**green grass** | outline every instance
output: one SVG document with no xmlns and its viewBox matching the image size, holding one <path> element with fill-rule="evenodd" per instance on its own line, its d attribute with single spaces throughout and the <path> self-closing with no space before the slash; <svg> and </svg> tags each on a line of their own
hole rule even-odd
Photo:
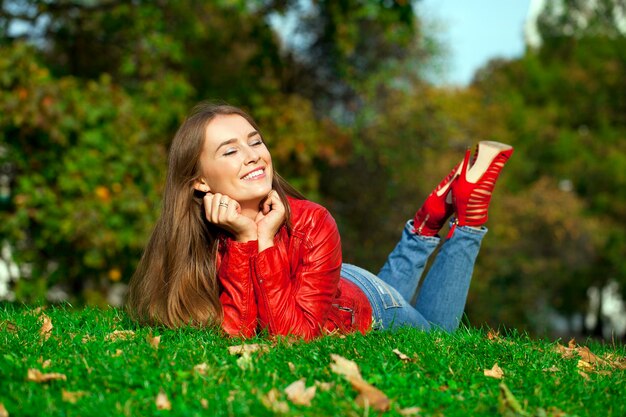
<svg viewBox="0 0 626 417">
<path fill-rule="evenodd" d="M 588 379 L 579 374 L 578 357 L 565 358 L 555 350 L 556 343 L 513 333 L 490 341 L 485 330 L 464 328 L 453 334 L 429 333 L 406 329 L 395 332 L 376 332 L 366 335 L 330 336 L 308 343 L 283 339 L 259 338 L 245 342 L 268 344 L 270 351 L 252 353 L 248 360 L 229 354 L 228 347 L 239 344 L 241 340 L 224 338 L 212 330 L 147 328 L 137 326 L 120 310 L 49 308 L 44 311 L 54 326 L 47 341 L 40 336 L 41 322 L 32 308 L 0 304 L 0 401 L 11 416 L 96 416 L 113 415 L 146 416 L 264 415 L 353 416 L 377 415 L 377 411 L 362 408 L 355 403 L 357 393 L 343 377 L 330 371 L 331 354 L 338 354 L 357 363 L 365 380 L 384 392 L 392 402 L 388 415 L 401 415 L 401 410 L 419 406 L 419 416 L 518 415 L 541 416 L 626 416 L 626 372 L 608 364 L 598 365 L 586 372 Z M 310 406 L 295 405 L 287 399 L 283 389 L 300 378 L 306 378 L 306 386 L 313 385 L 315 381 L 332 383 L 332 390 L 318 390 Z M 523 409 L 517 414 L 499 409 L 500 384 L 506 385 Z M 590 350 L 601 357 L 611 354 L 614 361 L 626 355 L 625 347 L 588 343 Z M 40 383 L 26 380 L 30 368 L 46 373 L 63 373 L 67 379 Z M 288 404 L 288 411 L 276 411 L 263 400 L 273 388 L 279 391 L 278 401 Z M 483 371 L 496 363 L 505 371 L 503 380 L 486 377 Z M 135 330 L 128 340 L 109 340 L 106 336 L 115 330 Z M 157 410 L 155 399 L 161 390 L 171 402 L 171 410 Z M 85 393 L 74 403 L 63 400 L 63 391 Z M 157 350 L 146 341 L 149 335 L 161 335 Z M 405 362 L 392 352 L 397 349 L 414 359 Z M 193 370 L 194 365 L 207 363 L 206 375 Z"/>
</svg>

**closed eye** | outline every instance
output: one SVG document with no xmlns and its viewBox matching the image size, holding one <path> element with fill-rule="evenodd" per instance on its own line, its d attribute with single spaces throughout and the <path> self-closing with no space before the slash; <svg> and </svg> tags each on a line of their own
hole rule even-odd
<svg viewBox="0 0 626 417">
<path fill-rule="evenodd" d="M 237 153 L 237 149 L 235 148 L 227 148 L 223 154 L 224 156 L 228 156 L 233 155 Z"/>
</svg>

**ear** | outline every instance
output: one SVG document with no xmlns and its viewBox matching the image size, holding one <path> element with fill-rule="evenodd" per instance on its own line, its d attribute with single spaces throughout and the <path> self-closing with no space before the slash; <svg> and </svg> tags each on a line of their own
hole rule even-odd
<svg viewBox="0 0 626 417">
<path fill-rule="evenodd" d="M 194 181 L 193 188 L 198 191 L 202 192 L 206 192 L 205 193 L 210 191 L 210 188 L 203 179 L 198 179 Z"/>
</svg>

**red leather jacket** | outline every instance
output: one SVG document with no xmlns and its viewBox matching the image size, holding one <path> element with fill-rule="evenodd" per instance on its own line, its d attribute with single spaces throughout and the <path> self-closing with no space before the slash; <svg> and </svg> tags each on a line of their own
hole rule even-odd
<svg viewBox="0 0 626 417">
<path fill-rule="evenodd" d="M 270 334 L 296 335 L 308 340 L 335 330 L 342 332 L 360 331 L 364 333 L 369 329 L 372 319 L 372 309 L 366 296 L 356 285 L 339 276 L 342 260 L 340 238 L 335 221 L 324 207 L 309 201 L 289 198 L 292 228 L 289 234 L 285 226 L 281 227 L 274 240 L 274 246 L 258 253 L 257 241 L 241 243 L 228 239 L 221 240 L 218 258 L 218 277 L 221 287 L 220 299 L 224 313 L 223 328 L 229 335 L 251 337 L 258 328 L 267 328 Z"/>
</svg>

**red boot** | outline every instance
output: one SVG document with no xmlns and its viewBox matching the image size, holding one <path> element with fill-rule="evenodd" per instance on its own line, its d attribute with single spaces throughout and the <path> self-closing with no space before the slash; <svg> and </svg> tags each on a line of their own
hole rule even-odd
<svg viewBox="0 0 626 417">
<path fill-rule="evenodd" d="M 451 186 L 454 209 L 456 216 L 455 225 L 478 227 L 483 225 L 488 219 L 488 208 L 494 187 L 501 170 L 513 152 L 513 147 L 502 143 L 490 141 L 480 141 L 477 147 L 475 160 L 470 169 L 469 165 L 470 151 L 467 151 L 458 178 Z"/>
<path fill-rule="evenodd" d="M 454 210 L 450 193 L 450 186 L 460 172 L 461 164 L 460 162 L 442 181 L 431 193 L 427 198 L 422 206 L 416 214 L 414 220 L 414 233 L 424 236 L 435 236 L 443 226 Z"/>
</svg>

